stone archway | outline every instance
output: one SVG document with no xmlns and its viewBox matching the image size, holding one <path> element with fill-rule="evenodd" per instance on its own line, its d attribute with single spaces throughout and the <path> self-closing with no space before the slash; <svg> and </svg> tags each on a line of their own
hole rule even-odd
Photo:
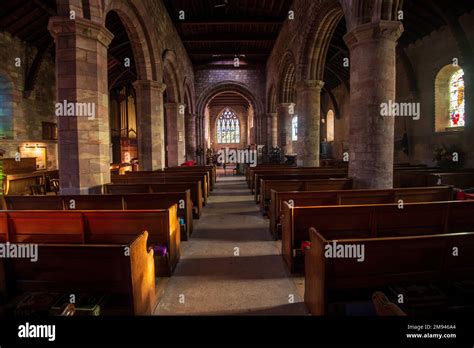
<svg viewBox="0 0 474 348">
<path fill-rule="evenodd" d="M 163 78 L 166 88 L 164 97 L 165 115 L 165 120 L 166 158 L 165 162 L 167 166 L 177 166 L 184 162 L 186 157 L 185 148 L 185 116 L 186 106 L 183 102 L 180 80 L 182 81 L 179 74 L 178 63 L 176 55 L 172 50 L 166 50 L 163 55 L 163 66 L 164 64 Z"/>
</svg>

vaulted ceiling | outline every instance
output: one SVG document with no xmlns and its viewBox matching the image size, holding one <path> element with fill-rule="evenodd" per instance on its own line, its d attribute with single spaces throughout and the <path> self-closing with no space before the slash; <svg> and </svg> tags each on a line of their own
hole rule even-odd
<svg viewBox="0 0 474 348">
<path fill-rule="evenodd" d="M 292 0 L 164 0 L 165 4 L 192 61 L 196 64 L 210 64 L 225 61 L 232 61 L 237 56 L 243 64 L 250 63 L 265 63 L 271 51 L 290 8 Z M 184 16 L 184 20 L 180 18 L 180 14 Z"/>
</svg>

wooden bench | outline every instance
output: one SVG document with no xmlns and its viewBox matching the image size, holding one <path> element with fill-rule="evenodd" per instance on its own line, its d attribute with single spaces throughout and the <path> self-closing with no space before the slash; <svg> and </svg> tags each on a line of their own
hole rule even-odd
<svg viewBox="0 0 474 348">
<path fill-rule="evenodd" d="M 470 169 L 451 171 L 444 171 L 438 168 L 427 168 L 423 169 L 411 170 L 396 171 L 393 178 L 397 177 L 397 181 L 393 183 L 400 187 L 417 187 L 441 185 L 452 185 L 458 188 L 469 188 L 474 187 L 474 170 Z"/>
<path fill-rule="evenodd" d="M 203 208 L 203 201 L 201 191 L 201 187 L 198 183 L 192 182 L 184 183 L 139 183 L 117 184 L 106 184 L 103 189 L 106 194 L 116 194 L 149 193 L 158 193 L 181 192 L 190 191 L 192 203 L 193 203 L 193 217 L 198 220 L 202 214 Z"/>
<path fill-rule="evenodd" d="M 326 239 L 353 238 L 386 237 L 460 232 L 474 230 L 474 201 L 450 201 L 448 202 L 411 203 L 404 203 L 402 210 L 399 204 L 376 204 L 364 205 L 292 207 L 287 202 L 283 202 L 283 213 L 281 218 L 282 232 L 282 255 L 289 269 L 293 272 L 302 270 L 303 264 L 300 253 L 301 242 L 309 240 L 308 231 L 310 227 L 315 227 Z"/>
<path fill-rule="evenodd" d="M 10 196 L 0 197 L 0 208 L 4 210 L 139 210 L 166 209 L 174 204 L 178 204 L 178 218 L 182 219 L 181 230 L 181 240 L 188 240 L 193 230 L 192 205 L 190 194 L 190 190 L 182 192 L 156 193 L 150 194 L 96 195 L 42 196 Z"/>
<path fill-rule="evenodd" d="M 317 167 L 300 167 L 302 168 L 294 167 L 288 168 L 283 168 L 276 170 L 254 170 L 250 179 L 250 188 L 252 193 L 259 189 L 259 177 L 275 175 L 276 176 L 280 175 L 301 174 L 335 174 L 333 175 L 341 174 L 337 177 L 347 177 L 347 170 L 343 168 Z M 277 176 L 273 179 L 279 179 Z"/>
<path fill-rule="evenodd" d="M 199 193 L 201 196 L 202 205 L 205 205 L 207 200 L 207 194 L 203 190 L 203 186 L 202 182 L 199 178 L 187 177 L 186 178 L 180 177 L 169 177 L 147 176 L 130 176 L 121 175 L 117 176 L 113 176 L 111 180 L 112 184 L 137 184 L 148 183 L 165 184 L 188 183 L 194 183 L 199 186 Z M 208 190 L 205 187 L 204 190 Z"/>
<path fill-rule="evenodd" d="M 186 178 L 197 179 L 201 181 L 202 189 L 205 194 L 206 199 L 209 195 L 211 186 L 210 181 L 210 175 L 207 171 L 193 172 L 186 171 L 186 172 L 181 171 L 177 172 L 159 171 L 140 171 L 136 172 L 128 172 L 124 175 L 127 176 L 145 178 L 152 178 L 161 177 L 165 179 L 170 178 L 181 178 L 181 181 L 186 181 Z"/>
<path fill-rule="evenodd" d="M 153 251 L 147 248 L 148 232 L 137 232 L 136 236 L 128 235 L 123 240 L 122 244 L 98 244 L 78 243 L 52 244 L 38 243 L 38 259 L 34 263 L 29 259 L 13 258 L 4 260 L 7 294 L 10 299 L 29 292 L 41 292 L 78 295 L 82 293 L 97 294 L 104 294 L 108 296 L 105 306 L 100 310 L 102 315 L 151 315 L 156 305 L 155 279 L 154 272 Z"/>
<path fill-rule="evenodd" d="M 295 166 L 291 166 L 283 164 L 260 164 L 252 168 L 250 165 L 245 166 L 245 174 L 246 182 L 249 188 L 250 188 L 250 179 L 253 175 L 254 172 L 258 170 L 275 170 L 289 168 L 296 168 Z"/>
<path fill-rule="evenodd" d="M 180 258 L 180 242 L 179 223 L 176 217 L 177 206 L 173 205 L 167 209 L 159 210 L 115 211 L 6 211 L 0 212 L 0 240 L 16 243 L 80 243 L 103 244 L 123 244 L 131 237 L 135 236 L 141 231 L 149 231 L 148 243 L 153 246 L 162 245 L 167 246 L 167 256 L 163 258 L 155 257 L 155 270 L 158 276 L 171 276 Z M 6 226 L 1 222 L 7 220 Z"/>
<path fill-rule="evenodd" d="M 332 178 L 328 179 L 321 179 L 299 180 L 263 180 L 261 184 L 261 191 L 260 208 L 262 213 L 266 214 L 270 208 L 272 200 L 272 190 L 277 192 L 282 191 L 311 191 L 334 190 L 344 190 L 352 188 L 352 180 L 345 178 Z"/>
<path fill-rule="evenodd" d="M 261 187 L 262 183 L 267 180 L 312 180 L 319 179 L 342 178 L 347 178 L 347 174 L 343 172 L 335 172 L 331 171 L 323 172 L 316 172 L 312 173 L 308 172 L 304 173 L 274 174 L 256 174 L 255 177 L 256 182 L 255 183 L 254 196 L 255 194 L 255 202 L 260 203 L 261 193 L 262 192 Z"/>
<path fill-rule="evenodd" d="M 474 233 L 461 233 L 415 236 L 353 239 L 341 239 L 333 240 L 312 228 L 309 232 L 311 243 L 310 249 L 305 251 L 305 302 L 312 315 L 324 315 L 332 313 L 332 304 L 340 302 L 347 303 L 369 300 L 374 290 L 380 290 L 390 285 L 402 283 L 409 284 L 429 284 L 437 282 L 443 282 L 448 286 L 458 280 L 474 280 Z M 341 248 L 363 245 L 365 257 L 364 262 L 359 262 L 353 258 L 336 258 L 326 257 L 326 251 L 333 247 L 335 242 Z M 453 255 L 453 247 L 457 247 L 459 252 L 458 256 Z"/>
<path fill-rule="evenodd" d="M 207 172 L 209 175 L 209 185 L 211 189 L 212 190 L 215 186 L 217 178 L 216 170 L 216 166 L 194 166 L 188 167 L 182 166 L 184 167 L 169 167 L 164 169 L 164 172 L 170 173 L 169 172 L 175 173 L 184 172 L 182 173 L 195 172 Z"/>
<path fill-rule="evenodd" d="M 146 181 L 151 182 L 179 182 L 200 181 L 201 185 L 201 189 L 203 194 L 204 203 L 206 203 L 208 197 L 210 192 L 209 178 L 209 174 L 207 172 L 197 173 L 189 173 L 185 172 L 171 173 L 161 171 L 159 172 L 128 172 L 123 176 L 130 178 L 139 178 Z M 113 176 L 111 181 L 119 184 L 122 176 Z"/>
<path fill-rule="evenodd" d="M 404 203 L 423 202 L 446 201 L 453 200 L 454 194 L 452 186 L 437 186 L 439 187 L 408 188 L 404 188 L 380 190 L 375 189 L 353 190 L 319 191 L 297 192 L 284 192 L 272 190 L 271 210 L 269 215 L 270 221 L 270 232 L 277 238 L 281 238 L 280 218 L 284 201 L 290 202 L 294 206 L 317 206 L 340 205 L 379 204 L 398 203 L 401 199 Z"/>
</svg>

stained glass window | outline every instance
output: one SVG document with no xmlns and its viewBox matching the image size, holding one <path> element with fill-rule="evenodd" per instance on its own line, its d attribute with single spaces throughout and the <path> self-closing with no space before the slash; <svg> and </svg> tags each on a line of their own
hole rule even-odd
<svg viewBox="0 0 474 348">
<path fill-rule="evenodd" d="M 236 144 L 240 143 L 240 124 L 239 120 L 233 111 L 228 108 L 226 108 L 219 117 L 217 121 L 217 142 L 220 144 Z"/>
<path fill-rule="evenodd" d="M 465 123 L 465 108 L 464 85 L 464 73 L 462 69 L 460 69 L 453 74 L 450 80 L 450 127 L 463 127 Z"/>
<path fill-rule="evenodd" d="M 292 141 L 297 141 L 298 139 L 298 116 L 294 116 L 292 119 Z"/>
</svg>

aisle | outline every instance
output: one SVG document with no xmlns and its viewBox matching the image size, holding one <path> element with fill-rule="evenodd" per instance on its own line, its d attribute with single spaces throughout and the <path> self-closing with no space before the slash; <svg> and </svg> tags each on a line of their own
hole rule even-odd
<svg viewBox="0 0 474 348">
<path fill-rule="evenodd" d="M 195 220 L 195 230 L 190 242 L 184 243 L 181 259 L 173 276 L 169 281 L 163 298 L 155 311 L 155 315 L 183 315 L 246 314 L 305 315 L 307 311 L 293 279 L 286 270 L 280 255 L 279 244 L 271 239 L 268 229 L 268 221 L 263 218 L 254 202 L 243 177 L 220 177 L 200 220 Z M 293 304 L 289 302 L 294 298 Z"/>
</svg>

